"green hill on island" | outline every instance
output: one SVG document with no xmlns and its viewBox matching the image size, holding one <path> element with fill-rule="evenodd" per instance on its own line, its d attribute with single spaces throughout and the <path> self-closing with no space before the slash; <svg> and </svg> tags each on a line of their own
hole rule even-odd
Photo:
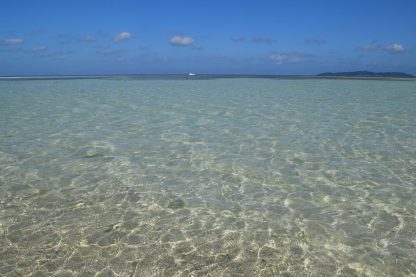
<svg viewBox="0 0 416 277">
<path fill-rule="evenodd" d="M 415 76 L 406 73 L 400 72 L 380 72 L 360 71 L 355 71 L 353 72 L 327 72 L 319 74 L 316 76 L 323 77 L 381 77 L 400 78 L 414 78 Z"/>
</svg>

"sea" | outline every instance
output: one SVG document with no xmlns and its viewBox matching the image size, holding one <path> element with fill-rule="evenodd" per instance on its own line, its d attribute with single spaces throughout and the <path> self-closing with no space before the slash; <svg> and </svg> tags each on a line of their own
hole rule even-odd
<svg viewBox="0 0 416 277">
<path fill-rule="evenodd" d="M 0 78 L 0 276 L 416 276 L 416 81 L 301 78 L 254 76 L 143 75 L 139 76 L 96 76 Z"/>
</svg>

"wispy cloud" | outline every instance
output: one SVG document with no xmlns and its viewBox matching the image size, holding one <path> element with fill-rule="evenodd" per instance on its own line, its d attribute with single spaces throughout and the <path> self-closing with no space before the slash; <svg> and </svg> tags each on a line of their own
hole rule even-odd
<svg viewBox="0 0 416 277">
<path fill-rule="evenodd" d="M 356 47 L 355 51 L 368 52 L 374 51 L 381 50 L 382 46 L 376 41 L 372 41 L 374 42 L 367 44 Z"/>
<path fill-rule="evenodd" d="M 81 37 L 80 40 L 86 42 L 94 42 L 96 41 L 96 37 L 91 35 L 88 35 Z"/>
<path fill-rule="evenodd" d="M 286 51 L 288 52 L 283 52 L 279 53 L 277 52 L 273 53 L 268 57 L 278 65 L 282 64 L 287 63 L 299 63 L 311 59 L 313 56 L 309 54 L 295 52 L 293 51 Z"/>
<path fill-rule="evenodd" d="M 46 53 L 37 53 L 35 54 L 31 57 L 38 58 L 57 58 L 57 55 L 56 54 L 48 53 L 50 54 Z"/>
<path fill-rule="evenodd" d="M 374 41 L 371 43 L 359 46 L 354 50 L 364 52 L 379 51 L 383 51 L 381 50 L 388 52 L 392 54 L 400 54 L 405 53 L 410 51 L 410 49 L 409 49 L 403 45 L 398 43 L 394 43 L 384 46 L 377 42 L 378 41 Z"/>
<path fill-rule="evenodd" d="M 36 58 L 45 58 L 56 59 L 61 60 L 66 59 L 67 55 L 72 54 L 73 52 L 69 50 L 67 51 L 58 51 L 53 53 L 49 53 L 45 52 L 46 51 L 34 53 L 33 57 Z"/>
<path fill-rule="evenodd" d="M 252 38 L 251 37 L 251 42 L 258 44 L 272 44 L 276 42 L 276 40 L 266 37 L 256 36 Z M 239 36 L 234 36 L 230 38 L 232 42 L 240 43 L 245 42 L 247 39 L 245 37 Z"/>
<path fill-rule="evenodd" d="M 10 38 L 6 39 L 0 40 L 0 45 L 17 45 L 24 44 L 25 42 L 25 40 L 21 38 Z"/>
<path fill-rule="evenodd" d="M 109 56 L 121 54 L 128 52 L 127 50 L 123 50 L 117 49 L 117 50 L 109 46 L 107 46 L 99 45 L 94 47 L 98 49 L 97 53 L 103 56 Z"/>
<path fill-rule="evenodd" d="M 58 40 L 61 45 L 69 45 L 73 43 L 75 40 L 76 42 L 76 37 L 72 36 L 73 35 L 63 34 L 59 34 L 58 36 Z"/>
<path fill-rule="evenodd" d="M 174 35 L 176 36 L 171 37 L 170 41 L 170 45 L 171 44 L 175 46 L 188 46 L 193 44 L 194 43 L 194 39 L 192 37 L 186 36 Z"/>
<path fill-rule="evenodd" d="M 74 52 L 71 50 L 60 50 L 62 51 L 58 51 L 54 53 L 54 58 L 57 59 L 61 60 L 66 59 L 68 55 L 72 54 Z"/>
<path fill-rule="evenodd" d="M 244 37 L 238 36 L 235 36 L 231 37 L 231 40 L 234 42 L 244 42 L 246 39 Z"/>
<path fill-rule="evenodd" d="M 253 37 L 252 40 L 252 42 L 260 44 L 262 43 L 271 44 L 275 42 L 275 40 L 270 38 L 264 37 Z"/>
<path fill-rule="evenodd" d="M 305 43 L 311 45 L 315 45 L 319 46 L 326 43 L 327 41 L 325 39 L 319 38 L 309 38 L 304 40 Z"/>
<path fill-rule="evenodd" d="M 404 53 L 410 51 L 406 47 L 401 44 L 395 43 L 388 45 L 383 49 L 386 51 L 392 54 L 399 54 Z"/>
<path fill-rule="evenodd" d="M 24 49 L 20 47 L 9 47 L 5 48 L 0 48 L 0 52 L 4 52 L 15 53 L 23 51 Z"/>
<path fill-rule="evenodd" d="M 38 28 L 34 28 L 36 29 L 31 30 L 29 34 L 32 35 L 36 36 L 42 34 L 43 32 L 44 31 Z"/>
<path fill-rule="evenodd" d="M 112 37 L 114 38 L 112 39 L 114 42 L 118 42 L 127 40 L 132 38 L 132 34 L 129 32 L 122 32 L 118 34 Z"/>
<path fill-rule="evenodd" d="M 47 51 L 47 46 L 39 46 L 41 47 L 36 47 L 31 49 L 31 52 L 34 53 L 38 53 Z"/>
<path fill-rule="evenodd" d="M 113 55 L 117 53 L 117 51 L 109 47 L 108 48 L 104 48 L 98 51 L 99 54 L 106 55 Z"/>
</svg>

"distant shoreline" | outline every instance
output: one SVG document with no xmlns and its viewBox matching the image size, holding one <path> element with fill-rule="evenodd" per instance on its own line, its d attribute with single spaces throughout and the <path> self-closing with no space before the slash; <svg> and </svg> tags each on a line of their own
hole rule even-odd
<svg viewBox="0 0 416 277">
<path fill-rule="evenodd" d="M 319 79 L 343 79 L 362 80 L 392 80 L 415 81 L 416 79 L 416 77 L 383 77 L 357 76 L 345 76 L 339 75 L 341 76 L 316 76 L 318 80 Z"/>
<path fill-rule="evenodd" d="M 415 78 L 415 76 L 404 72 L 375 72 L 364 70 L 359 70 L 361 71 L 340 72 L 327 72 L 318 74 L 317 76 L 322 77 L 358 77 L 377 78 Z"/>
</svg>

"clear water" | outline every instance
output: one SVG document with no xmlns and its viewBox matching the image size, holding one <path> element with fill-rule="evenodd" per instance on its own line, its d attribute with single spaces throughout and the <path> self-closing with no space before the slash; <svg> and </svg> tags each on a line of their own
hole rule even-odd
<svg viewBox="0 0 416 277">
<path fill-rule="evenodd" d="M 227 79 L 197 80 L 141 80 L 123 78 L 115 79 L 0 81 L 0 276 L 99 276 L 415 276 L 416 270 L 416 81 Z"/>
</svg>

